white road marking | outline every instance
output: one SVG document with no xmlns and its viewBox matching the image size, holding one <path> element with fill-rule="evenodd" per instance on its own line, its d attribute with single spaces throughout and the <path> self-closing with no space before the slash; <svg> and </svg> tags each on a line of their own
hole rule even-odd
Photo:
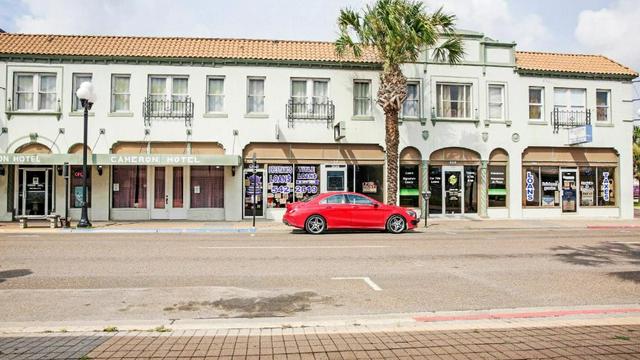
<svg viewBox="0 0 640 360">
<path fill-rule="evenodd" d="M 619 244 L 629 244 L 640 245 L 640 242 L 636 241 L 622 242 L 624 241 L 614 241 L 616 242 L 612 242 L 610 243 Z"/>
<path fill-rule="evenodd" d="M 332 280 L 361 280 L 363 281 L 370 287 L 375 291 L 382 291 L 382 288 L 381 288 L 374 282 L 368 277 L 333 277 Z"/>
<path fill-rule="evenodd" d="M 355 249 L 378 248 L 388 248 L 392 246 L 378 246 L 373 245 L 369 246 L 220 246 L 200 247 L 197 248 L 204 249 Z"/>
</svg>

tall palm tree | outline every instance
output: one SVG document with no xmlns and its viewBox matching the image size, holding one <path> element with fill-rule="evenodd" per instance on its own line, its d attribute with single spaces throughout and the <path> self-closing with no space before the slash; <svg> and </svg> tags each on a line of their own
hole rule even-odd
<svg viewBox="0 0 640 360">
<path fill-rule="evenodd" d="M 411 0 L 378 0 L 375 4 L 366 6 L 360 13 L 347 8 L 341 10 L 338 20 L 339 36 L 335 44 L 337 53 L 342 56 L 349 50 L 357 57 L 361 56 L 365 48 L 375 51 L 383 65 L 380 77 L 380 86 L 377 93 L 377 102 L 385 113 L 387 180 L 387 204 L 395 204 L 397 197 L 398 173 L 398 147 L 399 143 L 398 114 L 407 95 L 407 80 L 400 69 L 403 63 L 416 62 L 423 51 L 430 49 L 435 60 L 453 64 L 459 62 L 464 54 L 461 40 L 455 33 L 455 16 L 445 13 L 440 9 L 432 13 L 428 13 L 421 2 L 415 2 Z"/>
</svg>

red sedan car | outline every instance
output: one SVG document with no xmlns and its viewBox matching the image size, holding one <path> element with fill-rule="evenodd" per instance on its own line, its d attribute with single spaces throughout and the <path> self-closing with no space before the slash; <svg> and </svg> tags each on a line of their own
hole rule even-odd
<svg viewBox="0 0 640 360">
<path fill-rule="evenodd" d="M 330 192 L 318 195 L 303 202 L 288 204 L 283 220 L 286 225 L 306 230 L 309 234 L 319 234 L 331 229 L 373 229 L 386 230 L 395 234 L 415 228 L 419 220 L 415 211 L 397 206 L 383 204 L 362 194 L 347 192 Z"/>
</svg>

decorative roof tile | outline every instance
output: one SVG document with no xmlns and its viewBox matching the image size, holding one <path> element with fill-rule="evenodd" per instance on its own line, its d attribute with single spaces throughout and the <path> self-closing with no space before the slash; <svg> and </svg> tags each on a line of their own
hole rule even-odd
<svg viewBox="0 0 640 360">
<path fill-rule="evenodd" d="M 207 59 L 250 60 L 346 63 L 381 64 L 373 49 L 365 49 L 362 57 L 357 58 L 352 55 L 338 56 L 335 51 L 335 45 L 331 42 L 273 40 L 205 38 L 167 37 L 99 36 L 67 35 L 43 35 L 0 33 L 0 54 L 15 55 L 102 57 L 187 59 Z M 637 72 L 601 55 L 570 54 L 516 51 L 516 65 L 518 70 L 526 71 L 632 77 L 638 76 Z"/>
<path fill-rule="evenodd" d="M 613 75 L 617 75 L 633 77 L 637 77 L 638 73 L 633 70 L 614 61 L 604 56 L 600 55 L 572 54 L 538 52 L 516 51 L 516 64 L 518 69 L 522 70 L 546 72 L 554 72 L 574 74 Z"/>
</svg>

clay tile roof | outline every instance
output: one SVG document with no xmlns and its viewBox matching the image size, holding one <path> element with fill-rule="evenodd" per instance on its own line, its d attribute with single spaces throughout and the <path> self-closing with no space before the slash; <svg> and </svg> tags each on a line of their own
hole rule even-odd
<svg viewBox="0 0 640 360">
<path fill-rule="evenodd" d="M 368 63 L 379 63 L 373 51 L 365 51 L 362 57 L 356 58 L 352 56 L 338 57 L 335 51 L 334 43 L 328 42 L 272 40 L 236 39 L 165 37 L 96 36 L 64 35 L 40 35 L 0 33 L 0 54 L 46 55 L 61 56 L 129 57 L 177 58 L 190 59 L 200 58 L 207 59 L 240 59 L 327 62 Z"/>
<path fill-rule="evenodd" d="M 604 56 L 600 55 L 570 54 L 552 53 L 516 51 L 516 63 L 519 70 L 581 74 L 608 75 L 618 75 L 632 77 L 637 77 L 638 73 L 633 70 L 614 61 Z"/>
</svg>

